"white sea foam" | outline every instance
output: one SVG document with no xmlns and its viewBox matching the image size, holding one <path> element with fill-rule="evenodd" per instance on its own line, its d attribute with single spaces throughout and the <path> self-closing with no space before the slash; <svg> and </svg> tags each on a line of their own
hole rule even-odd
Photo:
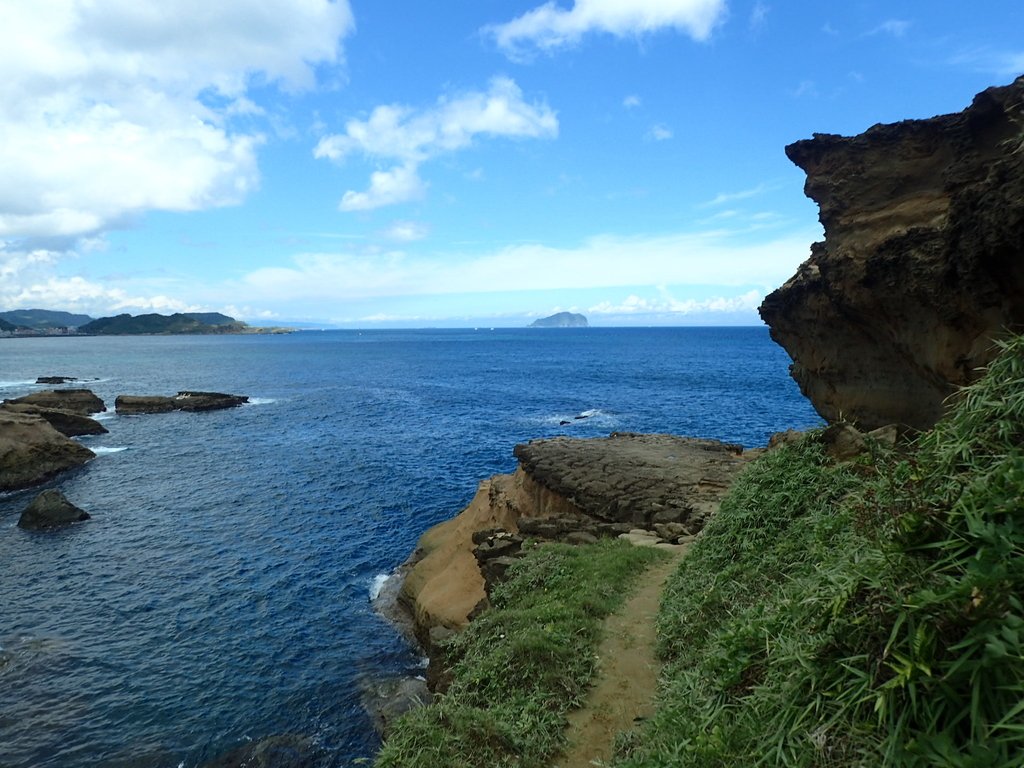
<svg viewBox="0 0 1024 768">
<path fill-rule="evenodd" d="M 376 601 L 380 594 L 385 584 L 392 574 L 382 573 L 374 576 L 369 587 L 369 598 L 371 602 Z"/>
<path fill-rule="evenodd" d="M 271 404 L 277 402 L 275 398 L 264 398 L 254 397 L 249 399 L 246 405 L 262 405 Z"/>
<path fill-rule="evenodd" d="M 99 455 L 117 453 L 127 450 L 127 446 L 113 447 L 101 446 L 89 447 L 95 454 Z"/>
<path fill-rule="evenodd" d="M 0 380 L 0 389 L 17 388 L 27 386 L 36 386 L 35 380 Z"/>
</svg>

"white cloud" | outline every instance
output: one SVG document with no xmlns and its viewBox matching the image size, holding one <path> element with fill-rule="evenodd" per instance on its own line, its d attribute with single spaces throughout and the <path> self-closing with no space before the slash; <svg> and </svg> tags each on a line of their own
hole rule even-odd
<svg viewBox="0 0 1024 768">
<path fill-rule="evenodd" d="M 641 106 L 641 100 L 639 96 L 635 95 L 627 95 L 623 100 L 623 107 L 627 109 L 632 109 Z"/>
<path fill-rule="evenodd" d="M 725 192 L 719 193 L 712 199 L 701 204 L 701 207 L 712 207 L 758 196 L 767 190 L 766 184 L 762 183 L 754 187 L 734 192 Z"/>
<path fill-rule="evenodd" d="M 912 21 L 897 19 L 888 19 L 877 26 L 868 33 L 870 35 L 882 34 L 882 33 L 890 35 L 894 37 L 903 37 L 911 25 Z"/>
<path fill-rule="evenodd" d="M 517 138 L 551 138 L 558 135 L 558 121 L 555 112 L 543 102 L 528 103 L 514 81 L 505 76 L 492 79 L 486 92 L 471 92 L 452 97 L 442 97 L 434 108 L 421 111 L 403 105 L 385 105 L 376 107 L 367 120 L 348 120 L 344 133 L 324 136 L 314 150 L 314 156 L 341 162 L 356 153 L 372 159 L 397 162 L 391 169 L 372 173 L 369 189 L 365 192 L 347 191 L 339 207 L 346 211 L 365 210 L 415 199 L 423 194 L 425 185 L 418 175 L 419 165 L 437 155 L 469 147 L 477 136 Z"/>
<path fill-rule="evenodd" d="M 385 238 L 395 241 L 404 242 L 411 242 L 424 239 L 429 234 L 429 228 L 422 223 L 409 221 L 396 221 L 386 230 L 382 233 Z"/>
<path fill-rule="evenodd" d="M 768 14 L 770 10 L 769 6 L 759 0 L 757 1 L 752 9 L 749 20 L 749 25 L 751 29 L 758 29 L 764 26 L 767 21 Z"/>
<path fill-rule="evenodd" d="M 757 290 L 751 290 L 737 296 L 727 297 L 723 296 L 700 300 L 694 299 L 676 300 L 666 289 L 662 288 L 657 298 L 644 298 L 632 293 L 619 303 L 604 301 L 588 308 L 586 313 L 598 315 L 661 314 L 680 314 L 685 315 L 701 313 L 746 312 L 755 311 L 764 299 L 763 294 Z"/>
<path fill-rule="evenodd" d="M 289 90 L 305 89 L 315 82 L 314 65 L 341 61 L 340 39 L 354 28 L 348 2 L 270 0 L 263 2 L 184 0 L 161 4 L 117 0 L 71 3 L 61 0 L 0 0 L 0 167 L 4 168 L 4 182 L 0 189 L 0 236 L 11 238 L 50 236 L 78 237 L 118 226 L 125 218 L 149 210 L 186 211 L 237 203 L 259 184 L 256 150 L 263 138 L 256 131 L 234 129 L 231 121 L 239 116 L 250 120 L 262 110 L 248 95 L 250 84 L 276 83 Z"/>
<path fill-rule="evenodd" d="M 594 32 L 603 32 L 619 37 L 636 36 L 664 29 L 673 29 L 700 41 L 707 39 L 726 13 L 726 0 L 574 0 L 572 8 L 564 10 L 552 0 L 506 23 L 490 25 L 484 29 L 511 58 L 521 58 L 533 48 L 548 51 L 577 43 L 584 35 Z"/>
<path fill-rule="evenodd" d="M 673 138 L 673 133 L 670 128 L 669 128 L 663 124 L 657 124 L 652 127 L 648 133 L 648 138 L 655 141 L 665 141 Z"/>
<path fill-rule="evenodd" d="M 669 284 L 673 285 L 776 286 L 788 279 L 809 253 L 809 244 L 821 234 L 813 230 L 753 243 L 746 242 L 746 235 L 720 230 L 649 237 L 596 236 L 573 248 L 557 248 L 536 244 L 514 245 L 492 252 L 466 256 L 440 253 L 418 257 L 398 250 L 387 253 L 310 253 L 296 256 L 290 266 L 259 269 L 248 274 L 239 284 L 224 287 L 225 292 L 253 304 L 273 301 L 340 302 L 386 297 L 465 294 L 504 291 L 536 291 Z"/>
<path fill-rule="evenodd" d="M 364 211 L 421 198 L 425 191 L 426 185 L 418 176 L 416 163 L 408 162 L 386 171 L 375 171 L 371 175 L 369 188 L 365 192 L 345 191 L 338 208 L 343 211 Z"/>
</svg>

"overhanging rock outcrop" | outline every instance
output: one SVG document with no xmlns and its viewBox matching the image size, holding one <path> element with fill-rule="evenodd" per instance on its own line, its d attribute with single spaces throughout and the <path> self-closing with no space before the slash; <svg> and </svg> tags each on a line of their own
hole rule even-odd
<svg viewBox="0 0 1024 768">
<path fill-rule="evenodd" d="M 806 194 L 818 203 L 826 240 L 813 244 L 810 257 L 792 278 L 767 297 L 759 310 L 772 336 L 792 357 L 791 373 L 818 412 L 828 421 L 850 420 L 866 430 L 893 423 L 924 430 L 944 414 L 944 400 L 959 386 L 972 382 L 994 355 L 993 338 L 1024 328 L 1024 80 L 1021 76 L 1012 85 L 985 90 L 961 113 L 874 127 L 854 138 L 820 134 L 785 148 L 789 158 L 807 173 Z"/>
</svg>

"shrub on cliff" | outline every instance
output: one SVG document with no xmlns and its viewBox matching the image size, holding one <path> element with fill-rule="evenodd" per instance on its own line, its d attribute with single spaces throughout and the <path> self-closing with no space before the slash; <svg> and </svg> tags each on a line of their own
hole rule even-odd
<svg viewBox="0 0 1024 768">
<path fill-rule="evenodd" d="M 668 663 L 658 713 L 646 730 L 622 739 L 619 766 L 734 766 L 738 765 L 849 766 L 1020 766 L 1024 748 L 1024 337 L 1008 340 L 983 379 L 962 392 L 953 411 L 904 456 L 877 456 L 849 465 L 831 465 L 813 437 L 764 456 L 740 478 L 669 586 L 659 619 L 662 653 Z"/>
</svg>

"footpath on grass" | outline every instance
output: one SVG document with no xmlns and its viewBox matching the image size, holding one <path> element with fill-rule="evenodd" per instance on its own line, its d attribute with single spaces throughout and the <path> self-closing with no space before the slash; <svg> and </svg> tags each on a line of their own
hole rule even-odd
<svg viewBox="0 0 1024 768">
<path fill-rule="evenodd" d="M 653 713 L 660 664 L 656 654 L 656 617 L 664 585 L 689 547 L 682 548 L 669 559 L 652 566 L 641 576 L 641 584 L 620 610 L 605 621 L 604 638 L 597 651 L 598 667 L 597 677 L 584 705 L 570 714 L 566 752 L 553 761 L 553 768 L 588 768 L 606 763 L 614 755 L 616 735 L 630 729 Z"/>
</svg>

